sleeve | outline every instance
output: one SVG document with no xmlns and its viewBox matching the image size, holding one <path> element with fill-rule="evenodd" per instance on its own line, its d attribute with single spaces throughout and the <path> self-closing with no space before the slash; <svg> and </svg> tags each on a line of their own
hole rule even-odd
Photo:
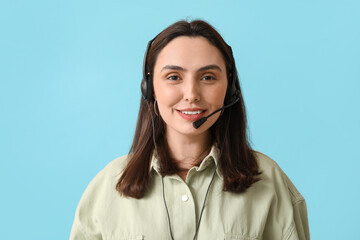
<svg viewBox="0 0 360 240">
<path fill-rule="evenodd" d="M 114 198 L 118 199 L 118 193 L 115 188 L 119 175 L 122 171 L 127 163 L 127 155 L 117 158 L 111 162 L 94 177 L 87 187 L 82 196 L 77 207 L 70 235 L 70 240 L 101 240 L 107 236 L 107 222 L 111 220 L 107 214 L 111 209 L 111 203 Z"/>
<path fill-rule="evenodd" d="M 76 210 L 74 220 L 71 231 L 70 236 L 70 240 L 102 240 L 101 219 L 101 214 L 102 208 L 104 201 L 102 196 L 105 195 L 104 179 L 103 172 L 100 172 L 89 184 L 83 194 L 80 200 Z"/>
<path fill-rule="evenodd" d="M 310 238 L 308 219 L 307 212 L 307 208 L 305 200 L 285 173 L 282 172 L 283 174 L 284 179 L 288 187 L 291 198 L 291 199 L 293 206 L 293 215 L 295 227 L 298 237 L 298 238 L 295 239 L 304 240 L 309 240 Z M 292 239 L 291 237 L 288 239 Z"/>
<path fill-rule="evenodd" d="M 310 238 L 308 222 L 307 209 L 306 205 L 305 200 L 301 201 L 300 201 L 294 204 L 294 220 L 299 239 L 302 240 L 309 240 Z"/>
<path fill-rule="evenodd" d="M 84 240 L 89 239 L 86 235 L 86 233 L 82 228 L 80 224 L 75 220 L 73 224 L 69 239 L 72 240 Z"/>
<path fill-rule="evenodd" d="M 75 218 L 73 223 L 70 235 L 70 240 L 101 240 L 103 239 L 101 233 L 95 229 L 88 226 L 85 226 L 82 222 L 81 218 L 79 216 L 79 207 L 78 210 L 76 212 Z"/>
</svg>

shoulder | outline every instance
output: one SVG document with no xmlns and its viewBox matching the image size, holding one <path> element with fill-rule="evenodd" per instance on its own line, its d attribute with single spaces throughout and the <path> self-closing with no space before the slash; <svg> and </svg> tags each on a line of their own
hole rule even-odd
<svg viewBox="0 0 360 240">
<path fill-rule="evenodd" d="M 265 173 L 268 173 L 270 171 L 277 171 L 281 170 L 281 169 L 277 163 L 271 158 L 263 153 L 262 153 L 258 151 L 253 151 L 255 155 L 257 161 L 260 169 L 261 171 L 265 171 Z"/>
<path fill-rule="evenodd" d="M 103 175 L 109 177 L 113 176 L 114 175 L 118 175 L 122 173 L 122 172 L 125 168 L 127 164 L 129 159 L 129 155 L 123 155 L 125 156 L 121 156 L 111 161 L 100 171 L 98 175 Z"/>
<path fill-rule="evenodd" d="M 254 151 L 259 167 L 259 169 L 262 173 L 261 177 L 262 181 L 268 182 L 270 184 L 276 189 L 280 188 L 284 188 L 289 195 L 293 204 L 294 204 L 300 201 L 304 201 L 303 197 L 300 193 L 286 174 L 274 160 L 268 156 L 258 151 Z"/>
<path fill-rule="evenodd" d="M 103 184 L 112 185 L 111 183 L 113 183 L 119 179 L 128 162 L 129 156 L 130 155 L 124 155 L 113 160 L 106 165 L 103 169 L 98 172 L 96 176 L 92 179 L 87 188 L 87 190 Z"/>
</svg>

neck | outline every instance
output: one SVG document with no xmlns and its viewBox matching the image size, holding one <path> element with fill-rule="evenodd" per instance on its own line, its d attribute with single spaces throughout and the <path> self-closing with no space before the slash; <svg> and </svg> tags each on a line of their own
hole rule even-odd
<svg viewBox="0 0 360 240">
<path fill-rule="evenodd" d="M 210 152 L 212 144 L 211 135 L 210 130 L 204 133 L 199 135 L 189 136 L 185 135 L 172 131 L 166 131 L 167 142 L 168 146 L 170 155 L 177 164 L 181 171 L 179 174 L 183 173 L 187 174 L 187 172 L 190 168 L 194 166 L 198 166 L 206 155 Z"/>
</svg>

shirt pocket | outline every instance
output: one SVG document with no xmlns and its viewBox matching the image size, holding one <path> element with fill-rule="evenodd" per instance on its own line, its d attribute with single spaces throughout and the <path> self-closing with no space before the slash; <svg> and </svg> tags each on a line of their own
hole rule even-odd
<svg viewBox="0 0 360 240">
<path fill-rule="evenodd" d="M 262 238 L 258 237 L 251 237 L 239 234 L 225 234 L 224 239 L 225 240 L 262 240 Z"/>
</svg>

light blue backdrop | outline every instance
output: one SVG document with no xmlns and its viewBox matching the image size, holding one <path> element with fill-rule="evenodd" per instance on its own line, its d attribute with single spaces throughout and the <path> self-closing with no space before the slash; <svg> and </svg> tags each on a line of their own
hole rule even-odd
<svg viewBox="0 0 360 240">
<path fill-rule="evenodd" d="M 204 19 L 214 25 L 233 48 L 245 98 L 254 148 L 267 154 L 277 161 L 307 200 L 311 235 L 313 239 L 359 239 L 360 187 L 358 173 L 360 165 L 359 141 L 360 129 L 360 3 L 356 0 L 257 1 L 131 1 L 27 1 L 1 0 L 0 5 L 0 176 L 0 239 L 68 239 L 77 203 L 88 183 L 109 161 L 128 152 L 133 135 L 140 97 L 140 82 L 142 75 L 142 61 L 147 42 L 165 27 L 179 19 Z"/>
</svg>

